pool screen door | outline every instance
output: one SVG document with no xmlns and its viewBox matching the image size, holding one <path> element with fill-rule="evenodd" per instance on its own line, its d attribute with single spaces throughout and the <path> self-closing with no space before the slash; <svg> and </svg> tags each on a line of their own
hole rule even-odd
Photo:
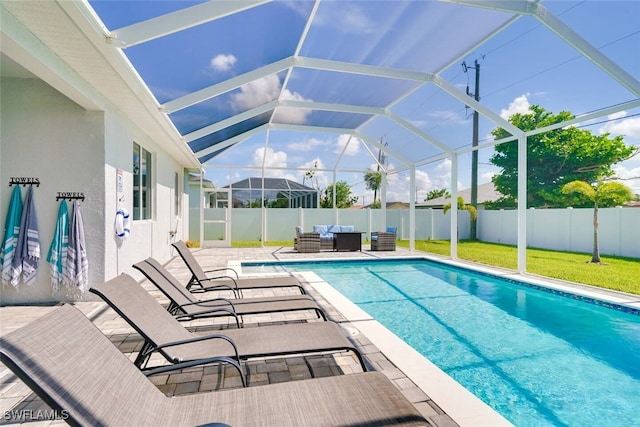
<svg viewBox="0 0 640 427">
<path fill-rule="evenodd" d="M 203 202 L 201 210 L 201 215 L 200 240 L 202 243 L 202 247 L 231 247 L 231 210 L 229 205 L 231 193 L 229 189 L 221 189 L 203 188 Z"/>
</svg>

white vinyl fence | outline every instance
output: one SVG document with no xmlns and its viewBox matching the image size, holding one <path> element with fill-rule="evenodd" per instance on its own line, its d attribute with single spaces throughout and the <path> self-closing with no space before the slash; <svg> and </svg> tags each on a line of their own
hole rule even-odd
<svg viewBox="0 0 640 427">
<path fill-rule="evenodd" d="M 369 240 L 371 231 L 382 231 L 387 226 L 397 226 L 399 239 L 408 240 L 410 236 L 408 209 L 386 210 L 387 222 L 383 225 L 381 210 L 359 209 L 297 209 L 275 208 L 265 210 L 265 235 L 262 237 L 262 209 L 231 209 L 231 241 L 270 241 L 293 240 L 296 226 L 301 225 L 304 231 L 311 231 L 314 225 L 354 225 L 356 230 L 365 232 L 362 239 Z M 566 251 L 591 253 L 593 245 L 593 209 L 531 209 L 527 211 L 527 241 L 529 247 Z M 601 254 L 640 258 L 640 208 L 606 208 L 599 210 L 599 246 Z M 497 211 L 479 210 L 477 235 L 480 241 L 517 245 L 517 210 L 503 210 Z M 447 241 L 450 237 L 450 213 L 445 215 L 441 209 L 415 209 L 416 231 L 415 240 L 439 239 Z M 458 232 L 461 239 L 467 239 L 470 235 L 469 212 L 458 211 L 459 223 Z M 193 210 L 189 239 L 198 240 L 199 227 L 197 210 Z M 205 236 L 209 240 L 215 240 L 216 236 Z"/>
</svg>

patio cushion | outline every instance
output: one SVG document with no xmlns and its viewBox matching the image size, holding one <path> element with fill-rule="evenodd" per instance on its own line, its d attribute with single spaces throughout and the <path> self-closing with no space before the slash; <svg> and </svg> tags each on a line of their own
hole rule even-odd
<svg viewBox="0 0 640 427">
<path fill-rule="evenodd" d="M 313 227 L 313 231 L 319 233 L 321 239 L 324 238 L 333 238 L 333 235 L 328 231 L 329 227 L 328 225 L 314 225 Z"/>
</svg>

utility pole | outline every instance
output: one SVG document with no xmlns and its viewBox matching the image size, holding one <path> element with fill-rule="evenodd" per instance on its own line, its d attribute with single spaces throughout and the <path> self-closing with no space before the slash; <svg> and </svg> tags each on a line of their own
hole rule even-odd
<svg viewBox="0 0 640 427">
<path fill-rule="evenodd" d="M 477 209 L 478 202 L 477 198 L 478 188 L 478 149 L 473 149 L 472 154 L 471 183 L 471 197 L 470 204 Z M 469 96 L 473 96 L 476 101 L 480 101 L 480 65 L 476 59 L 473 67 L 468 67 L 464 61 L 462 65 L 464 71 L 466 74 L 468 68 L 475 69 L 475 89 L 473 94 L 470 93 L 467 85 L 467 93 Z M 477 147 L 479 142 L 479 114 L 477 110 L 474 110 L 473 115 L 473 124 L 472 147 Z M 477 240 L 477 221 L 472 219 L 470 233 L 471 240 Z"/>
</svg>

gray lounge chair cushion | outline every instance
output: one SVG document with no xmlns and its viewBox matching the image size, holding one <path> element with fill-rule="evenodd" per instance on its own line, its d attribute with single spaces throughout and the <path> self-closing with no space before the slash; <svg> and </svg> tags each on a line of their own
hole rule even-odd
<svg viewBox="0 0 640 427">
<path fill-rule="evenodd" d="M 220 333 L 234 341 L 240 360 L 258 357 L 322 352 L 327 351 L 351 351 L 358 357 L 364 370 L 366 370 L 361 354 L 347 338 L 337 323 L 328 321 L 306 323 L 262 326 L 258 327 L 237 329 L 226 329 Z M 189 331 L 167 311 L 139 284 L 130 275 L 122 274 L 114 279 L 91 287 L 90 292 L 97 294 L 117 312 L 149 343 L 154 347 L 185 340 L 191 340 L 202 337 Z M 163 348 L 158 351 L 170 362 L 195 360 L 217 356 L 236 356 L 233 347 L 223 339 L 209 339 Z"/>
<path fill-rule="evenodd" d="M 209 276 L 183 241 L 179 241 L 172 244 L 176 249 L 190 271 L 192 276 L 187 287 L 191 289 L 192 284 L 207 287 L 221 285 L 237 286 L 238 290 L 289 287 L 297 287 L 301 293 L 305 293 L 304 289 L 298 280 L 292 275 L 268 278 L 238 278 L 230 275 L 226 277 L 221 277 L 224 273 L 218 272 L 216 276 Z M 192 290 L 198 289 L 195 286 Z"/>
<path fill-rule="evenodd" d="M 191 293 L 163 266 L 153 258 L 149 258 L 132 266 L 143 273 L 171 302 L 169 308 L 173 315 L 178 314 L 190 315 L 194 317 L 211 317 L 229 315 L 223 311 L 211 312 L 217 308 L 223 308 L 231 310 L 240 316 L 254 314 L 299 311 L 314 311 L 326 320 L 325 312 L 307 295 L 295 295 L 239 299 L 231 299 L 202 302 Z"/>
<path fill-rule="evenodd" d="M 68 416 L 67 422 L 72 425 L 89 426 L 146 426 L 179 425 L 186 426 L 227 424 L 234 427 L 251 426 L 311 426 L 382 425 L 428 426 L 428 422 L 388 379 L 378 372 L 362 373 L 229 390 L 179 396 L 170 398 L 163 395 L 80 311 L 66 304 L 36 321 L 8 334 L 0 339 L 0 359 L 6 365 L 54 409 Z"/>
</svg>

